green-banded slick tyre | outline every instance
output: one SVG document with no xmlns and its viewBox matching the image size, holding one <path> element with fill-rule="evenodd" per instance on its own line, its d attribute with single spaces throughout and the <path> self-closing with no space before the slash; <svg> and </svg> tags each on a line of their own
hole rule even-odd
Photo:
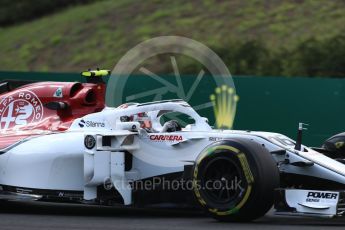
<svg viewBox="0 0 345 230">
<path fill-rule="evenodd" d="M 236 139 L 217 142 L 207 147 L 198 157 L 195 163 L 193 171 L 193 191 L 196 199 L 200 206 L 211 216 L 221 221 L 250 221 L 258 218 L 264 215 L 272 207 L 274 200 L 274 190 L 279 187 L 279 172 L 276 163 L 270 153 L 262 146 L 249 139 Z"/>
</svg>

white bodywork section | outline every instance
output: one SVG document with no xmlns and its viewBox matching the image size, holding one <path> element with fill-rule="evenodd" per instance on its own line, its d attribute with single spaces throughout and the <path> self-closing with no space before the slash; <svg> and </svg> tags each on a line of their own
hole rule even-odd
<svg viewBox="0 0 345 230">
<path fill-rule="evenodd" d="M 116 108 L 106 108 L 101 112 L 88 115 L 80 119 L 75 120 L 69 130 L 63 133 L 39 136 L 28 140 L 0 155 L 0 185 L 5 185 L 28 188 L 71 191 L 84 191 L 84 200 L 92 200 L 97 198 L 97 186 L 103 185 L 108 178 L 123 197 L 124 203 L 128 205 L 132 203 L 131 190 L 128 182 L 160 175 L 183 171 L 186 165 L 193 165 L 200 152 L 214 142 L 226 139 L 239 138 L 246 138 L 263 145 L 271 152 L 285 150 L 287 154 L 279 155 L 272 154 L 278 164 L 280 171 L 304 175 L 310 175 L 345 184 L 345 166 L 340 163 L 304 146 L 301 152 L 294 149 L 294 142 L 290 139 L 283 135 L 274 133 L 241 131 L 213 130 L 208 124 L 206 119 L 201 117 L 186 103 L 182 101 L 169 101 L 156 103 L 137 104 Z M 195 122 L 188 125 L 180 131 L 170 133 L 162 132 L 161 116 L 168 112 L 177 112 L 191 117 Z M 154 131 L 150 132 L 141 128 L 141 124 L 137 120 L 124 121 L 120 119 L 125 116 L 130 116 L 144 112 L 152 123 Z M 305 196 L 303 192 L 292 194 L 288 191 L 287 198 L 292 203 L 300 202 L 299 198 Z M 88 134 L 95 138 L 95 146 L 89 149 L 84 146 L 84 139 Z M 125 172 L 125 153 L 130 153 L 133 157 L 132 168 Z M 288 159 L 290 163 L 299 162 L 304 162 L 311 165 L 307 167 L 299 167 L 292 164 L 280 164 Z M 110 145 L 101 144 L 105 136 L 110 141 Z M 83 120 L 86 125 L 82 127 L 78 124 Z M 332 204 L 329 210 L 333 210 Z M 307 208 L 303 206 L 302 211 Z"/>
<path fill-rule="evenodd" d="M 305 190 L 286 189 L 285 194 L 285 200 L 289 206 L 295 208 L 298 213 L 309 214 L 316 214 L 321 215 L 327 217 L 331 217 L 337 215 L 337 207 L 339 199 L 339 192 L 329 191 Z"/>
</svg>

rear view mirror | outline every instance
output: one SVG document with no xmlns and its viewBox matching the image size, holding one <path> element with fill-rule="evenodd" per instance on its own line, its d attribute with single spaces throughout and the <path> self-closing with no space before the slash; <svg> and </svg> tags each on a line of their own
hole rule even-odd
<svg viewBox="0 0 345 230">
<path fill-rule="evenodd" d="M 65 102 L 58 102 L 54 101 L 56 102 L 50 102 L 45 104 L 44 106 L 49 109 L 54 110 L 64 110 L 68 108 L 69 107 L 67 103 Z"/>
</svg>

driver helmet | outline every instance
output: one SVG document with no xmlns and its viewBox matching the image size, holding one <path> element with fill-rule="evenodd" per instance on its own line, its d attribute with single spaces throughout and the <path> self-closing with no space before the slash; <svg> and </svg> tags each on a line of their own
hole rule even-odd
<svg viewBox="0 0 345 230">
<path fill-rule="evenodd" d="M 182 129 L 181 125 L 175 120 L 172 120 L 165 122 L 164 126 L 163 124 L 162 132 L 172 132 L 181 131 Z"/>
<path fill-rule="evenodd" d="M 133 121 L 136 121 L 140 123 L 141 128 L 146 129 L 148 130 L 152 128 L 152 123 L 148 115 L 146 114 L 148 113 L 143 112 L 141 113 L 139 113 L 131 116 Z"/>
</svg>

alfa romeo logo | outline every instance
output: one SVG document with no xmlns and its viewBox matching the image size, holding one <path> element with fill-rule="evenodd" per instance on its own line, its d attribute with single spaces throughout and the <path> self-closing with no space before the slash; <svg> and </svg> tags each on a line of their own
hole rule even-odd
<svg viewBox="0 0 345 230">
<path fill-rule="evenodd" d="M 96 139 L 91 135 L 87 135 L 84 140 L 85 147 L 88 149 L 91 149 L 95 147 L 96 143 Z"/>
<path fill-rule="evenodd" d="M 41 120 L 43 116 L 43 106 L 41 102 L 37 96 L 33 92 L 26 90 L 25 90 L 11 94 L 5 98 L 0 98 L 0 130 L 2 131 L 7 129 L 12 128 L 16 129 L 31 123 L 37 122 Z"/>
</svg>

